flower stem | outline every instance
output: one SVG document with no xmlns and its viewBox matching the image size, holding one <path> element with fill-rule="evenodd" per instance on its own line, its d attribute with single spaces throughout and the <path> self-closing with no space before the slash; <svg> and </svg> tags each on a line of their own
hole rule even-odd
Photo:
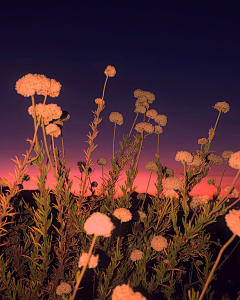
<svg viewBox="0 0 240 300">
<path fill-rule="evenodd" d="M 88 253 L 88 255 L 87 260 L 81 272 L 75 287 L 74 290 L 71 300 L 74 300 L 78 289 L 78 287 L 81 281 L 88 264 L 88 263 L 90 259 L 90 255 L 91 257 L 92 251 L 97 237 L 94 233 L 94 235 L 90 249 Z"/>
<path fill-rule="evenodd" d="M 106 75 L 106 77 L 103 90 L 102 97 L 102 101 L 104 99 L 104 95 L 107 81 L 108 79 L 108 75 Z"/>
<path fill-rule="evenodd" d="M 55 162 L 55 169 L 56 175 L 56 177 L 58 172 L 57 171 L 57 160 L 55 150 L 54 143 L 54 139 L 53 134 L 51 134 L 52 140 L 53 151 Z"/>
<path fill-rule="evenodd" d="M 141 210 L 140 208 L 141 211 L 143 209 L 144 203 L 146 199 L 148 189 L 151 177 L 152 174 L 152 170 L 151 170 L 149 179 L 146 191 L 145 196 L 143 202 L 141 206 Z"/>
<path fill-rule="evenodd" d="M 225 244 L 220 251 L 212 269 L 209 275 L 205 285 L 200 296 L 198 300 L 201 300 L 202 299 L 207 288 L 211 280 L 211 278 L 218 264 L 223 252 L 230 243 L 232 242 L 236 235 L 234 233 L 231 237 Z"/>
<path fill-rule="evenodd" d="M 128 136 L 129 139 L 130 136 L 136 121 L 139 114 L 139 111 L 136 116 L 133 124 L 131 128 L 130 132 Z"/>
<path fill-rule="evenodd" d="M 113 161 L 114 159 L 114 150 L 115 138 L 116 126 L 116 122 L 114 122 L 115 126 L 114 124 L 114 129 L 113 142 Z"/>
<path fill-rule="evenodd" d="M 214 127 L 214 132 L 215 134 L 216 127 L 218 123 L 219 118 L 221 113 L 221 110 L 220 110 Z"/>
<path fill-rule="evenodd" d="M 34 124 L 35 132 L 37 127 L 36 122 L 36 116 L 35 105 L 34 96 L 33 95 L 31 96 L 33 109 Z M 37 153 L 38 151 L 38 142 L 37 133 L 36 135 L 36 139 Z"/>
<path fill-rule="evenodd" d="M 228 159 L 225 164 L 224 168 L 220 181 L 219 186 L 221 186 L 221 184 L 224 173 L 225 172 L 228 161 Z"/>
</svg>

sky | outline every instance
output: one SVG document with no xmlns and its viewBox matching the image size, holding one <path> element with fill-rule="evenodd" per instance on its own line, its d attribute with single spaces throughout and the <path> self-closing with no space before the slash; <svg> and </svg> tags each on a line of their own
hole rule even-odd
<svg viewBox="0 0 240 300">
<path fill-rule="evenodd" d="M 134 112 L 136 98 L 132 95 L 137 88 L 155 93 L 156 100 L 150 105 L 150 109 L 156 109 L 158 113 L 167 116 L 168 121 L 160 137 L 160 157 L 162 165 L 173 169 L 176 177 L 183 178 L 183 165 L 175 160 L 177 151 L 186 151 L 195 153 L 199 148 L 198 139 L 208 136 L 209 129 L 215 125 L 218 113 L 213 107 L 217 102 L 226 101 L 230 106 L 230 111 L 220 116 L 211 150 L 220 157 L 224 150 L 240 151 L 240 72 L 239 1 L 228 1 L 80 1 L 53 1 L 34 3 L 5 1 L 1 3 L 0 20 L 1 45 L 0 50 L 0 75 L 1 82 L 0 95 L 1 107 L 0 130 L 0 176 L 14 182 L 9 173 L 14 174 L 15 164 L 12 160 L 17 156 L 22 162 L 30 144 L 25 139 L 33 139 L 34 127 L 32 118 L 28 113 L 28 108 L 32 105 L 30 97 L 23 97 L 15 91 L 15 82 L 28 73 L 43 74 L 60 82 L 62 86 L 59 97 L 55 98 L 48 97 L 46 104 L 55 103 L 70 114 L 70 119 L 64 123 L 63 135 L 67 167 L 71 167 L 70 178 L 74 181 L 72 191 L 79 192 L 79 181 L 75 176 L 81 176 L 76 162 L 86 159 L 84 151 L 88 148 L 87 135 L 91 129 L 89 125 L 93 120 L 93 110 L 97 109 L 94 99 L 101 98 L 105 78 L 104 71 L 108 64 L 116 67 L 116 75 L 108 80 L 105 95 L 105 109 L 101 112 L 102 121 L 98 127 L 99 133 L 94 142 L 98 145 L 92 154 L 94 173 L 91 177 L 91 181 L 97 181 L 100 185 L 101 167 L 97 163 L 97 158 L 104 157 L 109 161 L 104 168 L 104 173 L 108 174 L 111 164 L 114 123 L 109 122 L 110 112 L 118 112 L 123 115 L 124 123 L 116 128 L 115 151 L 120 149 L 119 142 L 123 140 L 123 134 L 128 134 L 136 116 Z M 150 172 L 145 169 L 146 163 L 154 160 L 157 149 L 157 134 L 152 134 L 145 139 L 139 162 L 139 173 L 134 183 L 137 187 L 136 191 L 140 193 L 146 192 Z M 207 184 L 207 178 L 212 177 L 219 183 L 224 166 L 213 165 L 206 178 L 194 188 L 190 195 L 211 195 L 216 190 Z M 33 166 L 28 166 L 30 181 L 24 183 L 24 189 L 37 189 L 35 179 L 39 171 Z M 222 183 L 222 195 L 225 187 L 231 185 L 237 171 L 228 165 Z M 157 177 L 154 172 L 147 192 L 153 195 L 157 192 L 154 185 Z M 48 178 L 49 188 L 54 184 L 51 169 Z M 43 102 L 43 96 L 34 96 L 37 104 Z M 55 140 L 55 145 L 61 148 L 61 141 L 60 137 Z M 240 179 L 234 186 L 240 190 Z M 137 121 L 141 122 L 143 117 L 139 116 Z"/>
</svg>

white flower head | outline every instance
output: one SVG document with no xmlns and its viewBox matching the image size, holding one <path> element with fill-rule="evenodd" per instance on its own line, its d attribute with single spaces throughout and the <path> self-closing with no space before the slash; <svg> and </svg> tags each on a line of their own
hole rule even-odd
<svg viewBox="0 0 240 300">
<path fill-rule="evenodd" d="M 183 188 L 183 184 L 181 180 L 179 178 L 175 177 L 169 177 L 165 179 L 162 183 L 162 187 L 167 190 L 172 189 L 181 191 Z"/>
<path fill-rule="evenodd" d="M 233 153 L 235 153 L 231 150 L 225 150 L 222 154 L 222 158 L 226 161 L 228 161 Z"/>
<path fill-rule="evenodd" d="M 146 117 L 151 118 L 149 119 L 154 119 L 158 114 L 156 110 L 155 109 L 151 109 L 146 112 Z"/>
<path fill-rule="evenodd" d="M 230 108 L 229 104 L 224 101 L 225 102 L 217 102 L 213 108 L 218 110 L 219 111 L 226 113 L 230 110 Z"/>
<path fill-rule="evenodd" d="M 232 211 L 231 209 L 227 215 L 226 213 L 225 220 L 227 224 L 227 225 L 232 232 L 234 234 L 239 236 L 240 238 L 240 210 L 238 210 L 232 209 Z"/>
<path fill-rule="evenodd" d="M 190 206 L 193 210 L 194 209 L 199 206 L 204 206 L 202 205 L 207 204 L 210 198 L 210 196 L 208 195 L 201 195 L 199 196 L 194 196 L 192 197 L 192 201 L 190 202 Z"/>
<path fill-rule="evenodd" d="M 137 199 L 140 200 L 144 200 L 145 198 L 145 194 L 144 193 L 140 193 L 137 195 Z"/>
<path fill-rule="evenodd" d="M 110 65 L 108 65 L 104 72 L 105 75 L 109 77 L 114 77 L 116 73 L 116 71 L 115 67 L 114 67 Z"/>
<path fill-rule="evenodd" d="M 110 218 L 107 216 L 99 212 L 95 212 L 87 219 L 84 225 L 84 230 L 85 230 L 87 234 L 91 235 L 92 234 L 96 234 L 94 235 L 99 236 L 110 237 L 112 231 L 115 227 Z"/>
<path fill-rule="evenodd" d="M 121 114 L 118 112 L 111 112 L 110 116 L 109 117 L 110 122 L 113 122 L 119 125 L 122 125 L 123 123 L 123 118 L 122 114 Z"/>
<path fill-rule="evenodd" d="M 137 106 L 136 107 L 134 111 L 135 113 L 139 113 L 144 114 L 146 111 L 146 107 L 144 106 L 139 105 Z"/>
<path fill-rule="evenodd" d="M 120 209 L 116 209 L 113 214 L 114 216 L 120 220 L 122 221 L 120 222 L 127 222 L 131 220 L 132 219 L 132 215 L 130 211 L 128 209 L 122 208 L 118 208 Z"/>
<path fill-rule="evenodd" d="M 99 165 L 103 165 L 103 166 L 107 164 L 107 159 L 103 158 L 99 158 L 97 161 L 98 166 Z"/>
<path fill-rule="evenodd" d="M 235 187 L 229 195 L 233 197 L 238 198 L 239 194 L 239 192 Z M 230 190 L 231 186 L 227 186 L 224 190 L 225 191 L 228 193 Z"/>
<path fill-rule="evenodd" d="M 166 197 L 168 197 L 172 199 L 174 198 L 178 198 L 178 193 L 175 192 L 174 189 L 169 189 L 165 191 L 164 190 L 163 195 Z"/>
<path fill-rule="evenodd" d="M 139 250 L 136 249 L 131 253 L 130 258 L 133 262 L 134 261 L 141 260 L 143 257 L 143 252 Z"/>
<path fill-rule="evenodd" d="M 235 168 L 233 169 L 238 169 L 239 171 L 240 167 L 240 151 L 234 153 L 230 156 L 229 163 L 230 167 Z"/>
<path fill-rule="evenodd" d="M 151 161 L 147 163 L 145 167 L 148 171 L 153 171 L 157 173 L 158 172 L 158 168 L 155 162 L 153 161 Z"/>
<path fill-rule="evenodd" d="M 183 165 L 185 161 L 188 164 L 192 163 L 194 158 L 192 154 L 188 152 L 184 151 L 178 151 L 175 158 L 176 161 L 181 161 L 181 162 Z"/>
<path fill-rule="evenodd" d="M 138 212 L 141 222 L 144 222 L 144 219 L 147 218 L 146 214 L 143 212 L 139 210 L 138 211 Z M 141 200 L 145 200 L 143 199 L 145 198 L 141 199 Z M 139 193 L 139 195 L 140 195 L 140 194 Z"/>
<path fill-rule="evenodd" d="M 202 163 L 203 162 L 201 157 L 197 155 L 193 154 L 192 153 L 193 159 L 193 161 L 192 162 L 188 162 L 187 165 L 192 165 L 197 167 L 201 165 Z"/>
<path fill-rule="evenodd" d="M 165 126 L 167 123 L 167 117 L 164 115 L 157 115 L 156 117 L 155 115 L 154 121 L 160 125 L 161 126 Z"/>
<path fill-rule="evenodd" d="M 154 128 L 154 132 L 157 134 L 161 134 L 163 132 L 163 128 L 159 125 L 155 125 Z"/>
<path fill-rule="evenodd" d="M 61 296 L 63 294 L 69 294 L 72 290 L 71 286 L 67 283 L 63 282 L 60 282 L 62 283 L 57 287 L 56 292 L 56 294 Z"/>
<path fill-rule="evenodd" d="M 133 289 L 128 285 L 126 284 L 124 284 L 120 286 L 117 286 L 113 289 L 112 300 L 147 300 L 146 298 L 142 296 L 142 294 L 138 292 L 134 293 Z"/>
<path fill-rule="evenodd" d="M 223 160 L 221 156 L 216 155 L 212 153 L 210 153 L 207 157 L 208 160 L 213 163 L 217 165 L 219 165 L 223 164 L 224 161 Z"/>
<path fill-rule="evenodd" d="M 91 255 L 91 256 L 88 263 L 88 267 L 91 268 L 96 268 L 98 264 L 99 257 L 99 253 L 98 255 L 94 256 L 96 255 Z M 84 266 L 85 266 L 88 256 L 88 253 L 82 253 L 80 256 L 78 266 L 78 268 L 80 268 Z"/>
<path fill-rule="evenodd" d="M 153 237 L 153 239 L 151 241 L 151 246 L 154 250 L 158 251 L 162 251 L 165 247 L 166 249 L 168 245 L 166 238 L 161 235 L 160 235 Z"/>
<path fill-rule="evenodd" d="M 55 124 L 50 124 L 45 127 L 46 133 L 48 135 L 53 135 L 56 139 L 61 133 L 61 131 L 59 127 Z"/>
</svg>

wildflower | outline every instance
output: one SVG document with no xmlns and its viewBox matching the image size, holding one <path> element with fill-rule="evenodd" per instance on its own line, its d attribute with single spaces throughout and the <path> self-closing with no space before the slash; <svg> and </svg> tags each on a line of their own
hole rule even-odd
<svg viewBox="0 0 240 300">
<path fill-rule="evenodd" d="M 110 122 L 113 122 L 119 125 L 122 125 L 123 123 L 123 116 L 118 112 L 111 112 L 110 116 L 109 117 Z"/>
<path fill-rule="evenodd" d="M 214 137 L 215 133 L 213 128 L 211 127 L 209 130 L 209 141 L 211 141 Z"/>
<path fill-rule="evenodd" d="M 140 96 L 145 96 L 145 92 L 143 90 L 139 89 L 138 89 L 134 91 L 134 97 L 137 98 L 142 97 Z"/>
<path fill-rule="evenodd" d="M 154 132 L 154 128 L 153 125 L 147 122 L 143 122 L 144 124 L 144 130 L 148 133 L 150 134 Z"/>
<path fill-rule="evenodd" d="M 142 200 L 146 199 L 145 198 L 145 194 L 144 193 L 140 193 L 137 195 L 137 199 Z"/>
<path fill-rule="evenodd" d="M 198 140 L 198 144 L 203 145 L 203 144 L 207 144 L 208 142 L 209 141 L 205 138 L 200 139 Z"/>
<path fill-rule="evenodd" d="M 169 262 L 169 260 L 168 259 L 164 259 L 163 262 L 163 263 L 168 264 Z"/>
<path fill-rule="evenodd" d="M 235 169 L 240 169 L 240 151 L 233 153 L 230 158 L 229 161 L 230 168 L 231 167 Z"/>
<path fill-rule="evenodd" d="M 152 92 L 146 91 L 145 90 L 144 96 L 146 96 L 148 100 L 148 103 L 151 103 L 149 104 L 153 103 L 154 99 L 155 101 L 155 96 Z"/>
<path fill-rule="evenodd" d="M 33 96 L 35 93 L 38 86 L 38 78 L 32 74 L 28 73 L 30 74 L 28 74 L 24 76 L 16 82 L 16 84 L 15 88 L 18 94 L 20 94 L 25 97 Z"/>
<path fill-rule="evenodd" d="M 146 111 L 146 107 L 144 106 L 139 106 L 141 105 L 137 106 L 136 107 L 134 111 L 135 113 L 139 113 L 144 114 Z"/>
<path fill-rule="evenodd" d="M 100 105 L 104 105 L 105 103 L 105 101 L 104 100 L 100 98 L 96 98 L 95 101 L 96 104 Z"/>
<path fill-rule="evenodd" d="M 167 190 L 172 189 L 181 191 L 183 188 L 183 184 L 181 180 L 179 178 L 175 177 L 170 177 L 166 178 L 162 183 L 162 187 Z"/>
<path fill-rule="evenodd" d="M 230 212 L 225 216 L 225 220 L 227 224 L 227 225 L 232 232 L 240 237 L 240 210 L 231 209 L 233 210 L 228 211 Z"/>
<path fill-rule="evenodd" d="M 51 82 L 50 88 L 48 92 L 48 95 L 51 97 L 58 97 L 60 92 L 61 87 L 62 85 L 54 79 L 51 79 L 51 80 L 50 84 Z"/>
<path fill-rule="evenodd" d="M 115 227 L 111 221 L 111 219 L 107 216 L 99 212 L 95 212 L 87 219 L 84 225 L 84 230 L 85 230 L 87 234 L 94 234 L 97 236 L 111 237 L 111 232 Z"/>
<path fill-rule="evenodd" d="M 154 119 L 158 114 L 156 110 L 155 109 L 151 109 L 146 112 L 146 116 L 152 119 Z"/>
<path fill-rule="evenodd" d="M 162 127 L 159 125 L 155 125 L 154 128 L 154 132 L 157 134 L 161 134 L 163 131 Z"/>
<path fill-rule="evenodd" d="M 143 257 L 143 252 L 139 250 L 135 249 L 131 254 L 130 259 L 133 261 L 141 260 Z"/>
<path fill-rule="evenodd" d="M 238 198 L 239 194 L 239 192 L 235 187 L 229 195 L 231 195 L 233 197 Z M 228 193 L 231 187 L 232 186 L 228 186 L 223 190 L 226 191 Z"/>
<path fill-rule="evenodd" d="M 158 168 L 155 162 L 153 161 L 151 161 L 147 163 L 145 167 L 148 171 L 153 171 L 157 173 L 158 172 Z"/>
<path fill-rule="evenodd" d="M 46 129 L 46 134 L 49 135 L 53 135 L 56 139 L 61 133 L 61 131 L 59 127 L 55 124 L 50 124 L 46 126 L 45 131 Z"/>
<path fill-rule="evenodd" d="M 224 101 L 225 102 L 217 102 L 213 108 L 218 110 L 219 111 L 226 113 L 228 112 L 230 108 L 229 104 Z"/>
<path fill-rule="evenodd" d="M 136 212 L 138 212 L 141 222 L 144 222 L 144 219 L 147 218 L 146 214 L 143 212 L 139 210 Z M 143 199 L 145 198 L 141 199 L 141 200 L 145 200 Z M 137 194 L 140 195 L 142 194 Z M 143 193 L 142 195 L 144 195 Z"/>
<path fill-rule="evenodd" d="M 105 75 L 109 77 L 114 77 L 116 73 L 116 71 L 115 67 L 114 67 L 110 65 L 108 65 L 104 72 Z"/>
<path fill-rule="evenodd" d="M 117 286 L 113 289 L 112 300 L 147 300 L 146 298 L 141 295 L 142 294 L 138 292 L 134 293 L 134 292 L 130 286 L 126 284 L 124 284 L 120 286 Z"/>
<path fill-rule="evenodd" d="M 143 96 L 141 96 L 136 100 L 135 104 L 136 108 L 138 106 L 144 106 L 147 110 L 149 107 L 149 105 L 147 101 L 147 97 Z"/>
<path fill-rule="evenodd" d="M 60 107 L 55 104 L 52 104 L 44 105 L 40 103 L 35 106 L 35 110 L 36 116 L 42 116 L 45 125 L 48 125 L 50 121 L 51 121 L 54 119 L 59 119 L 62 115 L 62 111 Z M 33 106 L 30 106 L 28 109 L 29 114 L 33 116 Z"/>
<path fill-rule="evenodd" d="M 202 205 L 207 204 L 210 198 L 209 195 L 204 195 L 200 196 L 194 196 L 192 197 L 192 201 L 190 203 L 190 207 L 193 209 L 200 205 Z"/>
<path fill-rule="evenodd" d="M 47 95 L 48 92 L 50 88 L 51 84 L 51 80 L 44 75 L 37 74 L 33 74 L 38 78 L 39 83 L 38 87 L 39 86 L 36 90 L 36 93 L 39 95 L 45 95 L 43 96 Z"/>
<path fill-rule="evenodd" d="M 141 122 L 137 124 L 136 123 L 135 130 L 138 132 L 143 132 L 144 130 L 144 124 L 143 123 L 145 122 Z"/>
<path fill-rule="evenodd" d="M 219 156 L 212 153 L 210 153 L 207 157 L 208 161 L 209 159 L 210 164 L 211 162 L 217 165 L 219 165 L 223 164 L 223 160 L 222 157 Z"/>
<path fill-rule="evenodd" d="M 155 236 L 151 241 L 151 246 L 154 250 L 158 251 L 162 251 L 165 248 L 167 248 L 167 242 L 166 238 L 165 238 L 161 235 L 157 236 Z"/>
<path fill-rule="evenodd" d="M 157 115 L 154 119 L 154 121 L 160 125 L 161 126 L 165 126 L 167 123 L 167 117 L 164 115 Z"/>
<path fill-rule="evenodd" d="M 216 183 L 216 179 L 212 177 L 208 179 L 207 178 L 207 183 L 210 185 L 214 185 L 215 187 Z"/>
<path fill-rule="evenodd" d="M 96 268 L 98 264 L 99 256 L 99 254 L 95 256 L 93 255 L 91 255 L 91 256 L 88 263 L 88 267 L 91 268 Z M 78 266 L 78 268 L 80 268 L 84 266 L 85 266 L 88 256 L 88 253 L 82 253 L 80 256 Z"/>
<path fill-rule="evenodd" d="M 171 189 L 164 191 L 163 194 L 165 197 L 168 197 L 172 199 L 174 198 L 178 198 L 178 194 L 172 189 Z"/>
<path fill-rule="evenodd" d="M 235 153 L 231 150 L 225 150 L 222 154 L 222 158 L 226 161 L 228 161 L 233 153 Z"/>
<path fill-rule="evenodd" d="M 99 165 L 103 165 L 103 166 L 107 164 L 107 159 L 103 158 L 99 158 L 97 161 L 98 166 Z"/>
<path fill-rule="evenodd" d="M 80 160 L 77 164 L 81 173 L 84 172 L 84 168 L 86 167 L 86 162 L 81 161 Z"/>
<path fill-rule="evenodd" d="M 71 286 L 67 283 L 63 282 L 61 282 L 61 284 L 57 287 L 56 292 L 57 295 L 68 294 L 72 291 L 72 290 Z"/>
<path fill-rule="evenodd" d="M 114 216 L 120 220 L 122 221 L 120 222 L 127 222 L 131 220 L 132 219 L 132 215 L 130 211 L 128 209 L 122 208 L 118 208 L 120 209 L 116 209 L 113 214 Z"/>
<path fill-rule="evenodd" d="M 184 151 L 178 151 L 175 158 L 176 161 L 181 161 L 181 162 L 183 165 L 185 161 L 188 164 L 194 161 L 192 160 L 194 159 L 192 154 L 188 152 Z"/>
<path fill-rule="evenodd" d="M 201 165 L 202 163 L 202 158 L 197 155 L 193 154 L 192 153 L 193 159 L 193 161 L 186 164 L 188 165 L 192 165 L 197 167 Z"/>
</svg>

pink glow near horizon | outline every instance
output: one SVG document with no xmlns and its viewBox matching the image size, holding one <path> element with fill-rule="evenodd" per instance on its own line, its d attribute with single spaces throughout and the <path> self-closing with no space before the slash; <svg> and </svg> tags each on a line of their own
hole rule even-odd
<svg viewBox="0 0 240 300">
<path fill-rule="evenodd" d="M 203 195 L 208 195 L 212 198 L 213 193 L 216 192 L 216 188 L 207 184 L 207 178 L 203 178 L 202 182 L 194 187 L 192 191 L 190 192 L 190 196 Z M 150 173 L 144 169 L 144 173 L 140 170 L 134 182 L 133 186 L 137 186 L 136 192 L 141 193 L 145 193 L 146 191 L 149 179 Z M 33 178 L 37 179 L 37 176 L 39 176 L 39 170 L 29 170 L 28 174 L 31 178 L 29 182 L 24 182 L 23 185 L 25 190 L 33 190 L 38 189 L 37 184 Z M 70 174 L 70 179 L 74 181 L 71 190 L 71 192 L 77 195 L 79 191 L 79 186 L 80 180 L 73 176 L 81 177 L 80 172 L 71 169 Z M 154 184 L 157 182 L 157 174 L 153 172 L 151 178 L 147 192 L 148 194 L 152 195 L 156 195 L 156 188 Z M 102 171 L 96 170 L 90 178 L 91 182 L 95 181 L 98 182 L 98 187 L 94 189 L 96 193 L 101 184 Z M 117 190 L 116 197 L 122 196 L 123 194 L 120 188 L 120 185 L 124 185 L 124 181 L 126 180 L 126 175 L 124 174 L 120 176 L 121 180 L 115 185 Z M 227 194 L 224 190 L 225 187 L 231 185 L 234 177 L 227 177 L 223 180 L 221 194 Z M 50 169 L 47 178 L 47 187 L 51 189 L 54 187 L 54 178 Z M 8 173 L 0 173 L 0 177 L 9 179 L 12 184 L 13 178 L 9 174 L 9 173 L 13 174 L 15 172 L 10 172 Z M 109 178 L 105 175 L 108 174 L 109 169 L 104 168 L 104 178 Z M 90 185 L 88 179 L 88 191 L 86 197 L 92 194 L 89 190 Z M 234 187 L 240 190 L 240 183 L 237 182 Z M 173 175 L 182 179 L 182 174 L 175 174 Z M 218 184 L 220 176 L 214 176 Z M 96 167 L 101 168 L 100 165 Z"/>
</svg>

